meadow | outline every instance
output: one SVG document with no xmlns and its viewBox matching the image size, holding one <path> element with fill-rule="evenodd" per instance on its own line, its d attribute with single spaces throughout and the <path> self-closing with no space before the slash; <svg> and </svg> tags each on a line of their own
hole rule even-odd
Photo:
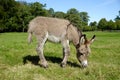
<svg viewBox="0 0 120 80">
<path fill-rule="evenodd" d="M 28 46 L 27 39 L 28 34 L 26 33 L 0 33 L 0 80 L 120 80 L 120 32 L 102 32 L 97 31 L 93 32 L 83 32 L 86 33 L 88 38 L 91 38 L 94 33 L 96 35 L 96 39 L 94 43 L 91 46 L 92 53 L 90 55 L 88 59 L 89 63 L 88 67 L 83 69 L 84 68 L 81 68 L 79 63 L 76 57 L 76 52 L 74 46 L 71 44 L 70 43 L 71 49 L 71 54 L 68 59 L 68 63 L 66 67 L 64 68 L 60 67 L 60 63 L 62 60 L 62 47 L 60 44 L 56 44 L 49 42 L 48 41 L 45 45 L 44 51 L 44 54 L 48 62 L 49 66 L 49 67 L 45 69 L 39 65 L 39 60 L 38 56 L 36 52 L 36 43 L 37 45 L 36 39 L 37 38 L 33 37 L 33 43 L 29 45 Z"/>
</svg>

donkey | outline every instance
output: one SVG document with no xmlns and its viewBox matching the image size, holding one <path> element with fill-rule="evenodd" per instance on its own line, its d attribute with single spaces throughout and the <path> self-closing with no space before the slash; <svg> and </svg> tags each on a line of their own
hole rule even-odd
<svg viewBox="0 0 120 80">
<path fill-rule="evenodd" d="M 71 24 L 68 20 L 60 19 L 56 18 L 44 17 L 38 16 L 40 17 L 37 17 L 30 21 L 28 27 L 28 34 L 29 32 L 28 38 L 28 42 L 31 43 L 32 39 L 32 35 L 33 33 L 36 37 L 38 42 L 38 46 L 37 46 L 36 50 L 39 56 L 40 60 L 40 64 L 44 67 L 48 67 L 48 64 L 44 56 L 43 50 L 45 42 L 48 40 L 53 42 L 60 43 L 62 44 L 63 48 L 63 59 L 61 63 L 61 66 L 64 67 L 66 66 L 68 56 L 70 55 L 70 47 L 69 42 L 72 42 L 76 49 L 77 54 L 76 55 L 78 60 L 84 68 L 85 67 L 88 65 L 87 58 L 90 52 L 91 52 L 90 47 L 90 46 L 93 42 L 95 38 L 95 34 L 91 39 L 92 40 L 87 40 L 86 35 L 83 35 L 81 31 L 76 27 Z"/>
</svg>

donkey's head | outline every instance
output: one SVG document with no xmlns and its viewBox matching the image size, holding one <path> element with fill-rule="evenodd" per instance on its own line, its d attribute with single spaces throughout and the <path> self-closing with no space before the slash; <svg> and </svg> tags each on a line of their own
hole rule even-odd
<svg viewBox="0 0 120 80">
<path fill-rule="evenodd" d="M 87 67 L 88 64 L 87 59 L 88 56 L 91 52 L 90 46 L 93 42 L 95 38 L 95 34 L 91 39 L 92 40 L 87 40 L 86 35 L 82 35 L 80 39 L 79 43 L 76 47 L 77 51 L 77 58 L 81 64 L 83 68 L 84 67 Z"/>
</svg>

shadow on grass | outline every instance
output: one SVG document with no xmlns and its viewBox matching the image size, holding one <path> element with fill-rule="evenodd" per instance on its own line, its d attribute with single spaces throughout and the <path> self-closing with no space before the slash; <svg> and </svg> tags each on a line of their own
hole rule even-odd
<svg viewBox="0 0 120 80">
<path fill-rule="evenodd" d="M 35 65 L 40 66 L 41 66 L 39 63 L 39 59 L 40 61 L 39 56 L 33 56 L 29 55 L 24 57 L 23 58 L 23 64 L 27 64 L 25 63 L 30 62 Z M 62 61 L 62 59 L 58 57 L 49 56 L 45 56 L 45 57 L 47 61 L 51 61 L 51 62 L 60 64 Z M 72 67 L 79 67 L 81 66 L 76 63 L 73 63 L 69 61 L 67 61 L 67 65 L 68 65 Z"/>
</svg>

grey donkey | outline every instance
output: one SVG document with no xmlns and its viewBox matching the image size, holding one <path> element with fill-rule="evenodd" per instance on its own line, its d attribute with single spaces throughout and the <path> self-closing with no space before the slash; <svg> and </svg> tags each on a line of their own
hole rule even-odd
<svg viewBox="0 0 120 80">
<path fill-rule="evenodd" d="M 60 66 L 65 67 L 67 62 L 68 57 L 70 54 L 70 47 L 69 43 L 72 42 L 76 49 L 76 53 L 77 53 L 76 55 L 79 62 L 81 63 L 82 67 L 86 67 L 88 65 L 88 61 L 87 60 L 88 56 L 91 51 L 90 46 L 93 42 L 95 38 L 95 34 L 90 40 L 87 40 L 86 35 L 83 35 L 81 31 L 76 27 L 71 24 L 70 21 L 62 19 L 46 17 L 42 17 L 40 16 L 35 18 L 29 22 L 28 31 L 29 34 L 28 39 L 29 44 L 32 40 L 32 34 L 36 36 L 38 42 L 38 46 L 37 46 L 36 50 L 39 56 L 40 60 L 40 64 L 44 67 L 48 67 L 48 64 L 44 56 L 43 49 L 44 49 L 44 45 L 47 40 L 57 43 L 61 43 L 63 47 L 63 59 Z"/>
</svg>

